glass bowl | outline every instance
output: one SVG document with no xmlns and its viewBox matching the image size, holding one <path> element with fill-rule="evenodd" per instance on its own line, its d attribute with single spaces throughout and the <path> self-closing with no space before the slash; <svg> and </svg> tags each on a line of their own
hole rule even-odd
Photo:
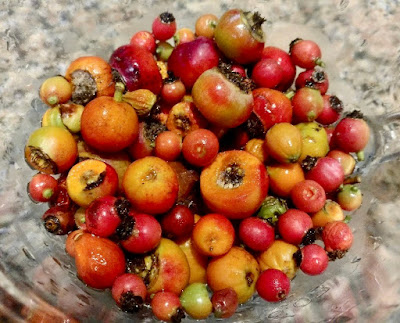
<svg viewBox="0 0 400 323">
<path fill-rule="evenodd" d="M 285 301 L 276 304 L 266 303 L 256 296 L 226 322 L 400 322 L 399 302 L 400 218 L 400 160 L 400 110 L 399 106 L 400 74 L 400 8 L 398 0 L 340 0 L 328 1 L 262 0 L 234 1 L 190 0 L 164 1 L 160 0 L 56 1 L 49 4 L 43 1 L 0 1 L 1 48 L 0 59 L 0 123 L 2 130 L 0 136 L 0 312 L 0 322 L 22 322 L 27 320 L 38 322 L 71 322 L 75 320 L 86 322 L 119 322 L 131 320 L 149 322 L 153 320 L 148 309 L 137 315 L 127 315 L 117 308 L 107 291 L 103 292 L 88 288 L 76 277 L 74 263 L 64 250 L 65 236 L 52 236 L 43 229 L 40 218 L 47 206 L 32 204 L 26 193 L 26 186 L 34 172 L 26 165 L 23 156 L 23 148 L 31 131 L 39 127 L 41 117 L 46 108 L 38 98 L 39 85 L 48 77 L 64 73 L 68 63 L 79 56 L 98 55 L 107 60 L 114 49 L 128 42 L 133 33 L 140 30 L 150 30 L 152 21 L 157 14 L 167 10 L 175 15 L 179 27 L 194 28 L 194 18 L 203 13 L 212 13 L 219 16 L 227 9 L 236 7 L 248 10 L 258 10 L 265 19 L 266 44 L 288 49 L 289 42 L 298 37 L 315 40 L 321 45 L 330 81 L 329 93 L 338 95 L 344 102 L 346 110 L 360 109 L 365 115 L 372 129 L 371 139 L 366 151 L 366 160 L 357 166 L 356 172 L 362 176 L 361 188 L 364 195 L 363 207 L 351 214 L 352 219 L 350 223 L 355 235 L 354 245 L 344 258 L 331 263 L 324 274 L 312 278 L 299 272 L 293 281 L 290 295 Z"/>
</svg>

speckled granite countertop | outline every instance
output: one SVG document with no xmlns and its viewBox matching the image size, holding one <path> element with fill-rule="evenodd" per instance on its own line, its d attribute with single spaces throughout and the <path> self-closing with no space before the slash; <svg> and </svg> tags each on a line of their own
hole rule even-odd
<svg viewBox="0 0 400 323">
<path fill-rule="evenodd" d="M 304 309 L 300 312 L 307 321 L 331 321 L 343 314 L 352 322 L 399 321 L 399 275 L 395 269 L 400 258 L 400 253 L 396 244 L 399 240 L 400 178 L 398 155 L 400 151 L 399 123 L 400 57 L 400 0 L 335 0 L 328 3 L 324 0 L 306 1 L 299 0 L 197 1 L 128 0 L 88 1 L 0 0 L 0 157 L 0 249 L 7 258 L 0 261 L 22 263 L 21 251 L 27 244 L 35 260 L 43 259 L 47 246 L 42 253 L 36 250 L 42 247 L 28 232 L 24 243 L 10 236 L 19 234 L 20 226 L 8 224 L 27 217 L 27 210 L 34 212 L 40 209 L 30 204 L 25 195 L 25 186 L 32 172 L 23 161 L 23 148 L 30 131 L 38 127 L 41 116 L 46 109 L 38 97 L 39 85 L 48 77 L 63 73 L 71 60 L 84 55 L 98 55 L 107 60 L 115 48 L 128 42 L 134 31 L 150 28 L 152 18 L 161 11 L 169 10 L 175 14 L 179 27 L 193 27 L 193 17 L 208 12 L 219 14 L 228 8 L 239 7 L 259 10 L 266 18 L 267 44 L 274 44 L 286 49 L 290 41 L 298 36 L 312 38 L 321 44 L 331 83 L 330 92 L 339 95 L 348 110 L 358 106 L 366 114 L 374 130 L 367 154 L 370 158 L 360 169 L 366 179 L 362 185 L 365 192 L 365 206 L 357 213 L 363 239 L 357 252 L 349 255 L 361 268 L 338 264 L 335 270 L 342 266 L 345 272 L 357 272 L 350 280 L 345 274 L 324 283 L 345 286 L 352 290 L 365 291 L 367 298 L 358 293 L 346 304 L 354 304 L 347 308 L 340 300 L 342 293 L 330 295 L 331 307 L 322 319 L 316 308 L 312 306 L 307 317 Z M 277 308 L 282 312 L 270 309 L 257 310 L 251 319 L 267 316 L 273 322 L 292 322 L 297 312 L 298 293 L 292 300 Z M 388 317 L 376 309 L 379 307 L 389 312 Z M 361 276 L 370 279 L 360 283 L 356 282 Z M 60 239 L 57 252 L 63 251 Z M 312 300 L 315 295 L 309 293 L 305 295 Z M 335 317 L 333 306 L 339 306 Z M 99 309 L 96 304 L 91 309 Z M 361 304 L 358 310 L 356 304 Z"/>
</svg>

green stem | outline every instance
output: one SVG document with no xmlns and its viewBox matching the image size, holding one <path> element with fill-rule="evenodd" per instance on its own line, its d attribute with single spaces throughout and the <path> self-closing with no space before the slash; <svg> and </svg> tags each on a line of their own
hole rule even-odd
<svg viewBox="0 0 400 323">
<path fill-rule="evenodd" d="M 365 157 L 364 151 L 360 151 L 356 153 L 358 161 L 364 161 Z"/>
<path fill-rule="evenodd" d="M 117 82 L 115 85 L 114 100 L 117 102 L 122 102 L 122 98 L 125 87 L 123 83 L 121 82 Z"/>
<path fill-rule="evenodd" d="M 295 94 L 295 91 L 291 90 L 287 90 L 289 91 L 285 92 L 285 95 L 288 99 L 292 99 Z"/>
</svg>

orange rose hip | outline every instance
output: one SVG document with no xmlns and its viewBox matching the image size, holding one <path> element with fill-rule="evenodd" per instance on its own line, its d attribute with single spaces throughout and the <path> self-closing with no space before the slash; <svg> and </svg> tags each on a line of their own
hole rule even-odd
<svg viewBox="0 0 400 323">
<path fill-rule="evenodd" d="M 139 129 L 138 118 L 134 109 L 129 104 L 119 101 L 117 93 L 115 98 L 105 96 L 94 99 L 86 105 L 81 118 L 81 133 L 83 138 L 87 144 L 103 152 L 115 152 L 126 148 L 134 142 L 137 138 Z"/>
<path fill-rule="evenodd" d="M 66 72 L 65 77 L 68 81 L 72 83 L 73 87 L 72 102 L 80 104 L 85 104 L 95 97 L 108 96 L 112 96 L 114 93 L 114 85 L 111 66 L 106 61 L 100 57 L 94 56 L 82 56 L 71 62 Z"/>
<path fill-rule="evenodd" d="M 133 162 L 128 168 L 125 173 L 122 184 L 126 196 L 136 210 L 142 212 L 150 214 L 160 214 L 166 212 L 174 205 L 178 195 L 179 185 L 176 173 L 167 162 L 157 157 L 149 156 Z"/>
<path fill-rule="evenodd" d="M 212 211 L 222 214 L 231 219 L 241 219 L 251 216 L 260 206 L 268 192 L 268 176 L 264 164 L 256 157 L 245 151 L 233 150 L 219 153 L 213 163 L 202 171 L 200 178 L 200 187 L 201 193 L 206 204 Z"/>
<path fill-rule="evenodd" d="M 216 213 L 208 214 L 200 218 L 200 219 L 196 224 L 193 230 L 192 235 L 193 242 L 198 251 L 204 255 L 211 256 L 219 256 L 228 252 L 233 244 L 235 236 L 235 232 L 232 224 L 227 217 Z"/>
<path fill-rule="evenodd" d="M 108 195 L 114 195 L 118 188 L 118 175 L 112 166 L 109 165 L 102 161 L 93 159 L 87 159 L 73 166 L 68 173 L 66 181 L 68 194 L 73 201 L 80 206 L 85 208 L 96 199 Z"/>
</svg>

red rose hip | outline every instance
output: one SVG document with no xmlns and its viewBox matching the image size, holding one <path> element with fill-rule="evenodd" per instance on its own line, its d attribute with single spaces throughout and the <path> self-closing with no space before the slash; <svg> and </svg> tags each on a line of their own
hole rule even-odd
<svg viewBox="0 0 400 323">
<path fill-rule="evenodd" d="M 267 269 L 261 273 L 257 281 L 256 285 L 256 289 L 260 297 L 269 302 L 278 302 L 284 300 L 290 292 L 290 279 L 282 271 L 275 269 Z"/>
</svg>

